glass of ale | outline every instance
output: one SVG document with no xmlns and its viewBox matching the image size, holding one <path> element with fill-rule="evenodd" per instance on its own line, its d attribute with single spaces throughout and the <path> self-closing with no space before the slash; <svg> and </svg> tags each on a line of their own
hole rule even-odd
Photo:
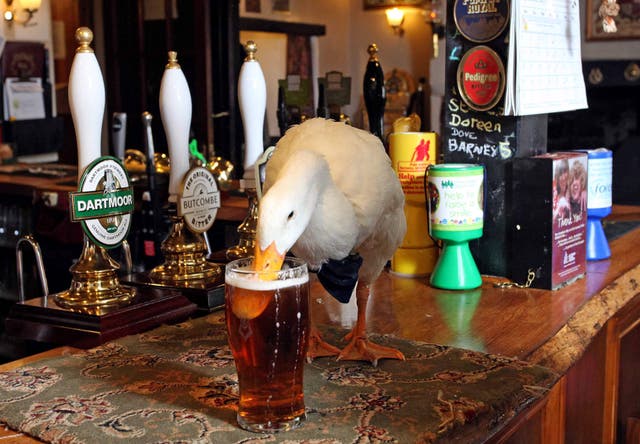
<svg viewBox="0 0 640 444">
<path fill-rule="evenodd" d="M 225 269 L 226 322 L 229 342 L 237 370 L 240 394 L 237 417 L 240 427 L 250 431 L 267 433 L 287 430 L 299 426 L 306 419 L 303 389 L 303 374 L 309 335 L 309 285 L 307 265 L 296 258 L 286 258 L 281 271 L 260 272 L 252 269 L 252 258 L 244 258 L 230 262 Z"/>
</svg>

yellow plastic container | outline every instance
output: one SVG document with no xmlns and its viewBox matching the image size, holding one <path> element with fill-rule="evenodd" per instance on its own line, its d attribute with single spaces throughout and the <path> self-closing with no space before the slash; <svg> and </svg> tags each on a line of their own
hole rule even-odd
<svg viewBox="0 0 640 444">
<path fill-rule="evenodd" d="M 425 171 L 428 165 L 436 163 L 436 134 L 432 132 L 396 132 L 389 135 L 389 152 L 393 167 L 399 177 L 405 196 L 405 214 L 407 222 L 407 233 L 400 247 L 393 256 L 391 264 L 392 272 L 401 275 L 414 277 L 419 276 L 426 276 L 432 272 L 438 256 L 438 249 L 429 236 L 427 226 L 427 214 L 424 187 L 424 181 Z"/>
</svg>

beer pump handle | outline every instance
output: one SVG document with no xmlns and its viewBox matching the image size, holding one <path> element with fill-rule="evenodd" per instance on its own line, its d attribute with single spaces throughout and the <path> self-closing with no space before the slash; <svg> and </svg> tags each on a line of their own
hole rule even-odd
<svg viewBox="0 0 640 444">
<path fill-rule="evenodd" d="M 142 121 L 144 130 L 144 134 L 145 148 L 147 159 L 147 165 L 154 166 L 155 151 L 152 130 L 152 124 L 153 116 L 148 112 L 146 111 L 142 113 Z"/>
<path fill-rule="evenodd" d="M 79 45 L 76 51 L 70 72 L 68 88 L 68 98 L 77 141 L 78 155 L 78 179 L 80 180 L 84 170 L 89 164 L 101 155 L 101 134 L 105 103 L 105 88 L 101 71 L 93 50 L 89 45 L 94 37 L 90 28 L 82 27 L 76 30 L 75 37 Z"/>
<path fill-rule="evenodd" d="M 266 84 L 264 75 L 259 63 L 255 58 L 256 44 L 252 41 L 248 41 L 245 47 L 247 54 L 239 74 L 238 87 L 238 93 L 239 107 L 243 124 L 245 145 L 244 170 L 243 180 L 245 188 L 255 189 L 255 163 L 264 150 L 263 137 L 264 120 L 266 111 Z"/>
<path fill-rule="evenodd" d="M 151 201 L 151 206 L 153 213 L 152 219 L 154 238 L 154 242 L 155 252 L 159 251 L 161 240 L 159 237 L 161 220 L 160 215 L 160 206 L 158 192 L 156 185 L 155 156 L 155 152 L 152 131 L 152 121 L 153 117 L 150 113 L 146 111 L 142 113 L 142 122 L 144 130 L 144 137 L 147 161 L 146 166 L 146 170 L 148 185 L 148 189 Z"/>
<path fill-rule="evenodd" d="M 127 114 L 123 112 L 114 112 L 112 118 L 112 123 L 111 128 L 112 132 L 113 154 L 116 157 L 121 160 L 124 159 L 125 153 L 126 136 Z"/>
<path fill-rule="evenodd" d="M 318 86 L 318 105 L 316 113 L 317 117 L 329 118 L 330 116 L 329 109 L 327 105 L 327 101 L 325 87 L 321 82 Z"/>
<path fill-rule="evenodd" d="M 171 164 L 169 184 L 169 202 L 176 203 L 178 198 L 182 181 L 189 168 L 189 136 L 192 112 L 192 103 L 188 84 L 181 68 L 177 61 L 177 52 L 169 51 L 169 59 L 161 81 L 159 102 L 161 118 L 167 139 L 168 148 Z"/>
<path fill-rule="evenodd" d="M 363 83 L 363 94 L 368 116 L 370 132 L 377 136 L 384 144 L 384 112 L 386 101 L 386 93 L 384 83 L 384 76 L 382 68 L 377 55 L 378 49 L 376 44 L 372 44 L 368 47 L 369 59 L 366 68 Z"/>
<path fill-rule="evenodd" d="M 278 125 L 281 137 L 284 136 L 288 126 L 288 111 L 286 106 L 285 97 L 285 92 L 283 87 L 279 85 L 278 92 L 277 113 L 277 117 Z"/>
</svg>

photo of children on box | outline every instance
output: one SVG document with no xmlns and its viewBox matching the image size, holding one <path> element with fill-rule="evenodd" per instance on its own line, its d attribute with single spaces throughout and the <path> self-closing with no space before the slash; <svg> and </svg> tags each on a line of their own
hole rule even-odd
<svg viewBox="0 0 640 444">
<path fill-rule="evenodd" d="M 554 169 L 554 186 L 553 209 L 554 220 L 561 226 L 568 224 L 565 220 L 575 218 L 580 219 L 586 210 L 587 198 L 587 170 L 583 159 L 573 159 L 571 167 L 570 168 L 568 159 L 562 159 L 555 162 Z"/>
<path fill-rule="evenodd" d="M 555 153 L 549 156 L 555 157 L 553 164 L 553 251 L 553 282 L 564 282 L 574 276 L 583 274 L 585 250 L 587 209 L 587 156 L 573 153 Z"/>
</svg>

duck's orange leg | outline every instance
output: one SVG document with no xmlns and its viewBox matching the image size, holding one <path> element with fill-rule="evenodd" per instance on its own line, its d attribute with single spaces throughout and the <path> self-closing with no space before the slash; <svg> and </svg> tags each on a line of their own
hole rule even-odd
<svg viewBox="0 0 640 444">
<path fill-rule="evenodd" d="M 342 350 L 338 356 L 337 360 L 363 360 L 371 362 L 376 367 L 379 359 L 394 359 L 405 360 L 404 356 L 399 350 L 389 347 L 379 345 L 369 341 L 366 335 L 366 310 L 370 292 L 369 286 L 358 283 L 356 290 L 357 314 L 357 319 L 356 324 L 353 329 L 346 337 L 349 342 L 346 347 Z"/>
</svg>

